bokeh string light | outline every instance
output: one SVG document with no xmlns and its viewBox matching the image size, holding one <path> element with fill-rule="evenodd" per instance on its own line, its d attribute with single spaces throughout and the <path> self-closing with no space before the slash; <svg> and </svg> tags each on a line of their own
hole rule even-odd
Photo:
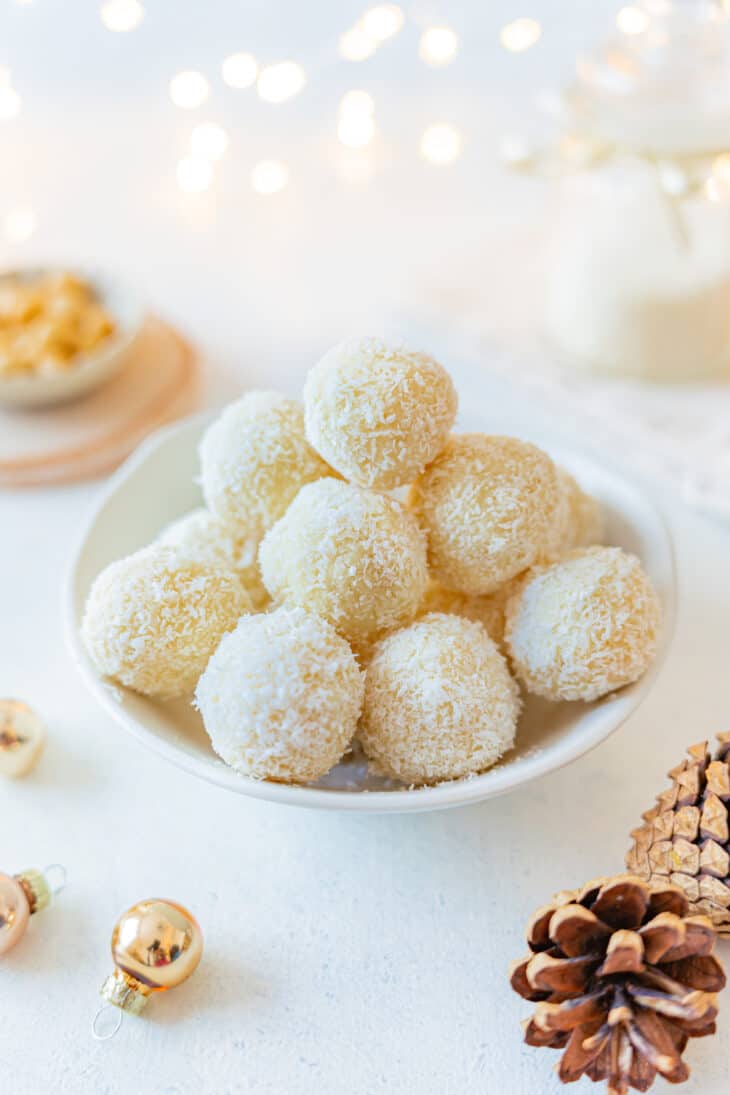
<svg viewBox="0 0 730 1095">
<path fill-rule="evenodd" d="M 375 107 L 373 99 L 367 92 L 360 90 L 351 90 L 344 95 L 339 105 L 337 134 L 340 143 L 351 149 L 365 148 L 374 139 L 376 128 L 374 113 Z"/>
<path fill-rule="evenodd" d="M 218 161 L 224 156 L 229 144 L 229 138 L 224 128 L 215 123 L 201 123 L 192 130 L 190 141 L 192 156 L 214 162 Z"/>
<path fill-rule="evenodd" d="M 183 109 L 195 109 L 204 103 L 209 95 L 209 84 L 205 77 L 199 72 L 192 70 L 187 70 L 179 73 L 172 78 L 169 86 L 170 96 L 174 104 Z"/>
<path fill-rule="evenodd" d="M 422 135 L 420 143 L 420 151 L 423 158 L 428 162 L 435 165 L 446 165 L 454 162 L 461 154 L 463 147 L 463 139 L 459 131 L 453 126 L 443 123 L 438 123 L 428 127 Z"/>
<path fill-rule="evenodd" d="M 382 42 L 394 36 L 402 29 L 404 22 L 404 14 L 399 5 L 392 3 L 387 3 L 375 6 L 367 10 L 362 17 L 360 25 L 366 35 L 378 42 Z"/>
<path fill-rule="evenodd" d="M 230 55 L 222 61 L 221 72 L 223 81 L 230 87 L 237 89 L 243 89 L 248 88 L 255 84 L 258 76 L 258 64 L 256 58 L 250 53 L 241 51 Z"/>
<path fill-rule="evenodd" d="M 616 22 L 618 29 L 623 33 L 629 35 L 638 35 L 643 33 L 648 29 L 649 23 L 649 17 L 647 12 L 635 6 L 625 6 L 617 13 Z"/>
<path fill-rule="evenodd" d="M 137 28 L 144 18 L 145 10 L 140 0 L 108 0 L 100 7 L 100 18 L 105 27 L 112 32 L 124 33 L 129 32 Z"/>
<path fill-rule="evenodd" d="M 424 62 L 432 67 L 442 67 L 451 63 L 454 59 L 458 49 L 459 39 L 455 31 L 449 27 L 443 26 L 434 26 L 426 29 L 421 36 L 419 44 L 419 56 Z"/>
<path fill-rule="evenodd" d="M 345 59 L 352 62 L 362 62 L 374 54 L 378 47 L 378 42 L 367 34 L 360 25 L 356 25 L 343 33 L 340 37 L 338 45 L 340 55 Z"/>
<path fill-rule="evenodd" d="M 284 61 L 264 67 L 259 73 L 257 83 L 257 90 L 260 97 L 265 101 L 271 103 L 280 103 L 295 96 L 302 90 L 306 82 L 306 74 L 304 68 L 295 62 L 289 61 Z"/>
<path fill-rule="evenodd" d="M 36 227 L 36 219 L 33 209 L 27 205 L 11 209 L 3 218 L 3 233 L 7 241 L 12 244 L 20 244 L 25 242 L 34 234 Z"/>
<path fill-rule="evenodd" d="M 274 195 L 284 190 L 288 184 L 290 174 L 288 166 L 280 160 L 262 160 L 255 165 L 251 173 L 251 184 L 255 192 L 264 196 Z"/>
<path fill-rule="evenodd" d="M 519 18 L 504 26 L 500 34 L 500 42 L 505 49 L 511 52 L 523 52 L 534 46 L 540 38 L 542 33 L 540 23 L 533 18 Z"/>
<path fill-rule="evenodd" d="M 10 85 L 0 86 L 0 122 L 10 121 L 17 117 L 20 112 L 21 106 L 21 100 L 17 91 Z"/>
</svg>

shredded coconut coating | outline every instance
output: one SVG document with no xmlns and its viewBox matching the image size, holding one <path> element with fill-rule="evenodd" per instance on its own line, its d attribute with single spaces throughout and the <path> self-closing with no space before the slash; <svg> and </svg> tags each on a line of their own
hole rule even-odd
<svg viewBox="0 0 730 1095">
<path fill-rule="evenodd" d="M 507 602 L 514 589 L 514 582 L 505 583 L 499 590 L 492 594 L 483 596 L 470 596 L 445 589 L 432 579 L 428 586 L 418 616 L 423 616 L 434 612 L 458 616 L 480 623 L 484 626 L 489 636 L 501 650 L 503 646 L 506 608 Z"/>
<path fill-rule="evenodd" d="M 602 510 L 599 502 L 584 491 L 574 477 L 565 469 L 558 467 L 559 500 L 555 518 L 548 540 L 547 557 L 558 556 L 576 547 L 589 546 L 602 543 L 605 535 L 605 528 Z"/>
<path fill-rule="evenodd" d="M 252 606 L 245 590 L 232 572 L 179 557 L 173 549 L 153 545 L 107 566 L 97 577 L 88 596 L 82 627 L 82 636 L 89 655 L 98 671 L 140 693 L 164 699 L 168 699 L 191 692 L 220 640 Z"/>
<path fill-rule="evenodd" d="M 321 456 L 345 478 L 360 486 L 388 490 L 411 482 L 445 445 L 457 411 L 457 395 L 449 374 L 430 356 L 369 337 L 348 340 L 331 349 L 308 374 L 304 392 L 306 433 L 310 442 Z"/>
<path fill-rule="evenodd" d="M 572 550 L 562 561 L 532 569 L 508 603 L 505 637 L 514 669 L 529 691 L 553 700 L 594 700 L 640 678 L 656 654 L 661 622 L 661 605 L 637 557 L 615 547 L 591 547 Z"/>
<path fill-rule="evenodd" d="M 266 607 L 270 599 L 262 580 L 258 564 L 258 541 L 243 532 L 242 526 L 227 526 L 203 507 L 199 507 L 167 526 L 158 537 L 158 543 L 175 550 L 181 558 L 190 558 L 200 563 L 234 571 L 247 592 L 254 610 L 259 611 Z"/>
<path fill-rule="evenodd" d="M 333 479 L 322 479 L 303 488 L 285 515 L 264 538 L 258 555 L 265 586 L 277 602 L 288 602 L 321 614 L 351 643 L 362 644 L 414 618 L 423 596 L 427 578 L 425 542 L 416 520 L 394 499 Z"/>
<path fill-rule="evenodd" d="M 305 438 L 303 409 L 298 403 L 275 392 L 254 391 L 228 406 L 204 434 L 200 447 L 202 489 L 207 505 L 214 515 L 229 526 L 241 525 L 245 533 L 259 539 L 284 513 L 302 486 L 333 472 L 311 447 Z"/>
<path fill-rule="evenodd" d="M 364 706 L 357 737 L 378 771 L 409 784 L 429 784 L 479 773 L 493 765 L 514 743 L 521 703 L 518 689 L 505 660 L 481 624 L 454 616 L 434 613 L 380 641 L 366 671 Z"/>
<path fill-rule="evenodd" d="M 299 783 L 319 779 L 340 761 L 355 732 L 362 705 L 364 679 L 347 644 L 323 618 L 298 608 L 281 607 L 270 613 L 243 618 L 234 631 L 225 637 L 211 659 L 197 686 L 196 700 L 215 751 L 226 763 L 250 778 Z"/>
<path fill-rule="evenodd" d="M 445 588 L 471 595 L 489 594 L 534 563 L 546 549 L 558 506 L 559 494 L 556 470 L 549 456 L 533 445 L 516 438 L 475 434 L 453 435 L 444 450 L 417 480 L 411 492 L 410 503 L 427 533 L 429 564 L 435 578 Z"/>
</svg>

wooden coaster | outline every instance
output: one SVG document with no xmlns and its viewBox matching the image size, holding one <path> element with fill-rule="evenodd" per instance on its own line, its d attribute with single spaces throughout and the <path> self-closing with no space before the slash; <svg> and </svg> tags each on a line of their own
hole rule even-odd
<svg viewBox="0 0 730 1095">
<path fill-rule="evenodd" d="M 193 348 L 178 332 L 158 318 L 151 316 L 146 319 L 134 356 L 119 375 L 81 400 L 54 408 L 28 411 L 0 411 L 0 487 L 15 487 L 66 483 L 94 477 L 110 472 L 152 431 L 194 409 L 198 392 L 198 362 Z"/>
</svg>

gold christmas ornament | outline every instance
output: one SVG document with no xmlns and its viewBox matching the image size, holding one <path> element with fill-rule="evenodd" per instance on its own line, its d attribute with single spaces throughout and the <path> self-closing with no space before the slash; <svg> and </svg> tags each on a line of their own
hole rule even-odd
<svg viewBox="0 0 730 1095">
<path fill-rule="evenodd" d="M 634 842 L 626 858 L 627 868 L 650 883 L 669 881 L 680 888 L 688 900 L 692 911 L 708 915 L 720 935 L 730 936 L 730 733 L 717 735 L 718 746 L 713 757 L 708 750 L 708 741 L 689 746 L 688 757 L 668 773 L 673 785 L 658 796 L 654 807 L 643 814 L 644 824 L 632 832 Z"/>
<path fill-rule="evenodd" d="M 28 870 L 13 876 L 0 873 L 0 958 L 17 945 L 25 933 L 31 916 L 44 909 L 50 904 L 52 897 L 62 889 L 65 882 L 65 870 L 57 864 L 42 871 Z M 54 889 L 49 877 L 51 871 L 62 872 L 62 877 Z"/>
<path fill-rule="evenodd" d="M 26 775 L 35 767 L 45 746 L 46 734 L 44 723 L 33 709 L 24 702 L 14 699 L 0 699 L 0 775 L 10 778 L 19 778 Z"/>
<path fill-rule="evenodd" d="M 112 956 L 116 968 L 103 984 L 101 994 L 107 1004 L 133 1015 L 140 1015 L 150 996 L 176 987 L 192 975 L 200 961 L 203 949 L 202 932 L 195 918 L 180 904 L 160 899 L 149 899 L 137 903 L 121 916 L 114 928 L 111 942 Z M 122 1014 L 118 1015 L 112 1028 L 105 1033 L 100 1025 L 101 1018 L 108 1008 L 104 1005 L 94 1018 L 93 1031 L 96 1037 L 103 1040 L 114 1035 L 121 1024 Z"/>
</svg>

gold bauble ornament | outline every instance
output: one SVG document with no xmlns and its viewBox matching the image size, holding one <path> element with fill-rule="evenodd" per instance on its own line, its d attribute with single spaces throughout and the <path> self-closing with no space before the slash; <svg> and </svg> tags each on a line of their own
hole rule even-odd
<svg viewBox="0 0 730 1095">
<path fill-rule="evenodd" d="M 139 1015 L 146 1005 L 151 995 L 174 988 L 190 977 L 197 967 L 202 956 L 203 942 L 202 932 L 195 918 L 180 904 L 160 899 L 149 899 L 137 903 L 121 916 L 113 930 L 111 946 L 115 970 L 102 986 L 101 995 L 108 1003 L 132 1015 Z"/>
<path fill-rule="evenodd" d="M 0 958 L 18 944 L 25 933 L 31 916 L 47 907 L 50 903 L 53 892 L 46 875 L 36 870 L 29 870 L 13 876 L 0 873 Z"/>
<path fill-rule="evenodd" d="M 33 709 L 24 702 L 14 699 L 0 699 L 0 775 L 12 778 L 19 778 L 29 773 L 36 764 L 45 746 L 46 734 L 44 723 Z"/>
</svg>

